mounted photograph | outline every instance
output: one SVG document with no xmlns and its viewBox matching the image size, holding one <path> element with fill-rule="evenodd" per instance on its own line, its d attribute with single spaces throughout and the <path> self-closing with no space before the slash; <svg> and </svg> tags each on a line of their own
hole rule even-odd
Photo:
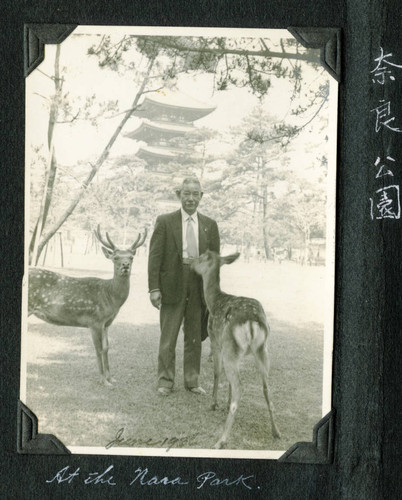
<svg viewBox="0 0 402 500">
<path fill-rule="evenodd" d="M 72 454 L 279 459 L 296 443 L 312 443 L 314 427 L 331 412 L 334 303 L 338 82 L 323 61 L 323 51 L 303 42 L 292 29 L 171 28 L 107 26 L 77 26 L 60 43 L 45 43 L 43 60 L 32 66 L 26 76 L 25 261 L 22 308 L 20 399 L 24 414 L 44 442 L 50 439 Z M 41 453 L 41 446 L 32 445 L 31 453 Z"/>
</svg>

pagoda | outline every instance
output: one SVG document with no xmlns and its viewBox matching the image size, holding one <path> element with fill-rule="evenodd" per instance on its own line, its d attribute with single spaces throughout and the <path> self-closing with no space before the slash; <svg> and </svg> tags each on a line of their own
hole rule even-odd
<svg viewBox="0 0 402 500">
<path fill-rule="evenodd" d="M 168 90 L 160 90 L 146 96 L 133 115 L 141 119 L 141 123 L 138 128 L 125 134 L 125 137 L 142 142 L 136 154 L 140 158 L 146 160 L 148 167 L 152 170 L 161 171 L 161 166 L 170 162 L 179 160 L 190 161 L 202 160 L 191 145 L 191 135 L 196 132 L 195 121 L 206 116 L 215 110 L 215 106 L 207 105 L 181 93 Z"/>
</svg>

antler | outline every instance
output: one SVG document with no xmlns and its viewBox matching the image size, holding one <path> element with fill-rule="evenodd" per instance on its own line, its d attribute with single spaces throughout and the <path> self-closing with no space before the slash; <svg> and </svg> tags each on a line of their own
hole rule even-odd
<svg viewBox="0 0 402 500">
<path fill-rule="evenodd" d="M 96 231 L 93 232 L 102 245 L 111 250 L 116 250 L 116 247 L 110 238 L 107 231 L 105 234 L 106 234 L 107 242 L 102 238 L 100 231 L 100 225 L 98 224 Z"/>
<path fill-rule="evenodd" d="M 95 235 L 102 245 L 107 248 L 113 251 L 117 249 L 115 245 L 112 241 L 107 231 L 105 233 L 107 241 L 103 238 L 100 232 L 100 225 L 98 224 L 97 228 L 94 232 Z M 145 241 L 147 234 L 147 230 L 145 227 L 143 237 L 141 237 L 141 233 L 139 233 L 137 238 L 135 242 L 134 242 L 128 250 L 133 251 L 142 245 Z"/>
<path fill-rule="evenodd" d="M 145 227 L 143 236 L 141 239 L 141 234 L 140 232 L 137 238 L 137 239 L 130 248 L 131 251 L 133 251 L 137 248 L 141 246 L 145 241 L 147 234 L 147 230 Z"/>
</svg>

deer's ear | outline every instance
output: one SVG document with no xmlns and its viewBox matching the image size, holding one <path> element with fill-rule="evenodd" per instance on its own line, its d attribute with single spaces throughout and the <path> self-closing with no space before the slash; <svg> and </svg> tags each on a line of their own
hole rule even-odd
<svg viewBox="0 0 402 500">
<path fill-rule="evenodd" d="M 238 251 L 237 253 L 222 257 L 220 257 L 220 264 L 221 266 L 225 264 L 230 264 L 237 260 L 240 255 L 240 254 Z"/>
<path fill-rule="evenodd" d="M 102 246 L 101 248 L 106 258 L 111 259 L 112 259 L 113 255 L 113 252 Z"/>
</svg>

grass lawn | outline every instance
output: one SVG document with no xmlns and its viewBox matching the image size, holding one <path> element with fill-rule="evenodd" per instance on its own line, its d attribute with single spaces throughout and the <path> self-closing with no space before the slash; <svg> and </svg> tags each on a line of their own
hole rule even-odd
<svg viewBox="0 0 402 500">
<path fill-rule="evenodd" d="M 213 379 L 213 365 L 208 359 L 209 341 L 204 342 L 200 383 L 207 390 L 207 396 L 196 396 L 184 390 L 182 369 L 183 339 L 180 333 L 177 348 L 175 391 L 168 397 L 160 397 L 156 391 L 156 377 L 159 334 L 158 313 L 149 303 L 146 291 L 146 262 L 143 256 L 134 262 L 131 294 L 109 331 L 111 372 L 117 381 L 112 388 L 100 386 L 97 374 L 96 357 L 89 330 L 54 326 L 29 317 L 28 331 L 24 336 L 27 355 L 26 404 L 39 418 L 39 432 L 55 434 L 66 446 L 106 446 L 121 428 L 124 438 L 134 440 L 138 447 L 145 447 L 144 442 L 151 439 L 153 443 L 169 438 L 187 438 L 173 445 L 188 448 L 211 448 L 221 434 L 226 416 L 227 382 L 219 391 L 220 408 L 216 411 L 210 411 Z M 298 441 L 311 441 L 313 427 L 321 419 L 323 347 L 323 310 L 324 267 L 301 267 L 290 262 L 261 264 L 239 262 L 222 269 L 222 288 L 228 292 L 256 297 L 263 303 L 271 328 L 271 392 L 277 423 L 283 437 L 275 441 L 271 435 L 268 415 L 260 377 L 251 355 L 246 357 L 241 368 L 242 397 L 228 444 L 228 449 L 261 450 L 285 450 Z M 106 267 L 89 273 L 69 269 L 63 272 L 72 275 L 110 276 L 110 269 Z"/>
</svg>

